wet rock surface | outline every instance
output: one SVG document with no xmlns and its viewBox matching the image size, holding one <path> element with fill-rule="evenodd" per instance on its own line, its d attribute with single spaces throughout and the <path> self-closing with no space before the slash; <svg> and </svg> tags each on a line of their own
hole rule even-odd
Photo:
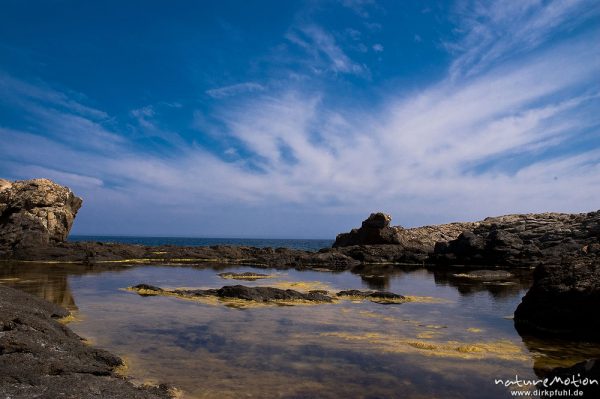
<svg viewBox="0 0 600 399">
<path fill-rule="evenodd" d="M 171 295 L 185 298 L 214 297 L 225 299 L 239 299 L 248 301 L 263 302 L 290 302 L 297 301 L 320 302 L 332 302 L 332 297 L 328 295 L 326 291 L 314 290 L 305 293 L 290 289 L 281 289 L 273 287 L 250 287 L 241 285 L 225 286 L 218 289 L 208 289 L 204 290 L 200 289 L 179 289 L 167 290 L 154 286 L 146 284 L 139 284 L 128 289 L 144 296 L 157 295 Z"/>
<path fill-rule="evenodd" d="M 516 310 L 514 315 L 515 325 L 519 333 L 534 334 L 543 336 L 550 335 L 572 338 L 579 338 L 591 340 L 600 340 L 600 319 L 595 316 L 600 305 L 600 246 L 595 246 L 586 253 L 557 265 L 539 265 L 534 272 L 534 279 L 533 284 Z"/>
<path fill-rule="evenodd" d="M 115 368 L 123 363 L 121 359 L 105 351 L 86 345 L 82 339 L 56 319 L 69 315 L 67 311 L 60 307 L 20 291 L 0 285 L 0 397 L 7 398 L 127 398 L 154 399 L 171 397 L 166 387 L 147 387 L 139 388 L 115 374 Z"/>
<path fill-rule="evenodd" d="M 366 299 L 370 300 L 374 302 L 385 303 L 400 303 L 406 299 L 404 296 L 397 294 L 385 291 L 372 291 L 350 290 L 344 290 L 337 293 L 336 296 L 341 297 L 345 297 Z"/>
<path fill-rule="evenodd" d="M 334 294 L 324 290 L 310 290 L 307 292 L 302 292 L 290 289 L 283 289 L 272 287 L 251 287 L 240 285 L 227 286 L 217 289 L 175 289 L 169 290 L 143 283 L 127 289 L 138 293 L 143 296 L 162 295 L 189 298 L 215 297 L 223 299 L 238 299 L 257 302 L 304 302 L 327 303 L 333 302 L 334 298 L 338 298 L 368 300 L 379 303 L 401 303 L 405 301 L 406 297 L 391 292 L 381 291 L 343 290 Z"/>
<path fill-rule="evenodd" d="M 39 248 L 57 244 L 66 240 L 77 212 L 81 206 L 82 202 L 81 198 L 77 197 L 66 187 L 61 186 L 47 179 L 35 179 L 11 182 L 0 178 L 0 256 L 24 250 L 35 250 Z"/>
<path fill-rule="evenodd" d="M 278 301 L 295 301 L 330 302 L 332 301 L 331 297 L 319 291 L 311 291 L 304 293 L 289 289 L 285 290 L 271 287 L 249 287 L 241 285 L 225 286 L 215 291 L 216 295 L 221 298 L 234 298 L 261 302 Z"/>
</svg>

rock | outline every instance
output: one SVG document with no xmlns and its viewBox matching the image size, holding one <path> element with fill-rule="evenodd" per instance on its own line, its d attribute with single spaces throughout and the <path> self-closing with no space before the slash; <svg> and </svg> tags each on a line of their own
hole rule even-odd
<svg viewBox="0 0 600 399">
<path fill-rule="evenodd" d="M 354 290 L 347 290 L 339 291 L 335 296 L 341 297 L 345 297 L 371 300 L 372 302 L 383 303 L 403 303 L 406 298 L 401 295 L 385 291 L 364 291 L 358 290 L 352 289 Z"/>
<path fill-rule="evenodd" d="M 477 270 L 469 272 L 454 274 L 454 277 L 461 278 L 478 280 L 485 281 L 491 281 L 506 280 L 512 278 L 513 274 L 509 272 L 501 270 Z"/>
<path fill-rule="evenodd" d="M 249 287 L 241 285 L 236 285 L 234 286 L 225 286 L 216 291 L 217 296 L 223 298 L 234 298 L 261 302 L 280 301 L 302 301 L 325 302 L 331 302 L 332 298 L 318 291 L 312 291 L 305 293 L 289 289 L 284 290 L 282 289 L 271 287 Z"/>
<path fill-rule="evenodd" d="M 221 278 L 228 279 L 247 280 L 252 281 L 254 280 L 267 278 L 271 277 L 270 275 L 259 273 L 249 272 L 237 273 L 227 272 L 223 272 L 225 273 L 220 273 L 218 274 Z"/>
<path fill-rule="evenodd" d="M 158 388 L 137 387 L 115 374 L 115 368 L 123 363 L 121 359 L 107 352 L 85 344 L 81 338 L 55 319 L 68 315 L 67 311 L 55 305 L 20 291 L 0 285 L 0 398 L 59 398 L 124 398 L 155 399 L 172 397 L 165 386 Z"/>
<path fill-rule="evenodd" d="M 557 265 L 546 264 L 538 266 L 534 272 L 534 281 L 531 287 L 516 310 L 514 316 L 515 326 L 519 333 L 546 336 L 559 336 L 567 338 L 579 338 L 595 340 L 600 340 L 600 320 L 596 315 L 597 310 L 600 306 L 600 258 L 594 254 L 582 254 L 578 257 L 566 260 L 562 263 Z"/>
<path fill-rule="evenodd" d="M 548 379 L 547 383 L 548 387 L 544 387 L 542 382 L 535 387 L 539 390 L 545 390 L 549 391 L 576 390 L 583 392 L 583 394 L 577 397 L 592 398 L 596 398 L 600 397 L 600 359 L 589 359 L 578 363 L 570 367 L 559 367 L 555 368 L 549 372 L 537 373 L 540 378 Z M 572 383 L 575 381 L 577 386 Z"/>
<path fill-rule="evenodd" d="M 377 213 L 372 213 L 367 219 L 362 222 L 362 228 L 368 229 L 370 228 L 377 229 L 381 229 L 386 228 L 390 226 L 391 219 L 390 215 L 379 212 Z"/>
<path fill-rule="evenodd" d="M 348 233 L 344 233 L 337 235 L 333 248 L 355 245 L 369 245 L 392 244 L 399 244 L 400 240 L 397 234 L 397 229 L 389 226 L 392 216 L 380 212 L 373 213 L 364 221 L 359 229 L 354 229 Z"/>
<path fill-rule="evenodd" d="M 0 255 L 5 255 L 27 249 L 51 246 L 66 240 L 77 212 L 81 206 L 82 202 L 81 198 L 77 197 L 66 187 L 61 186 L 46 179 L 27 180 L 11 182 L 0 180 Z"/>
<path fill-rule="evenodd" d="M 436 242 L 443 242 L 454 239 L 463 231 L 474 227 L 478 223 L 455 223 L 406 229 L 400 226 L 390 226 L 391 216 L 380 212 L 373 213 L 364 221 L 359 229 L 354 229 L 347 233 L 342 233 L 337 236 L 333 247 L 343 253 L 363 262 L 393 262 L 421 263 L 433 252 Z M 347 251 L 346 247 L 353 247 Z"/>
<path fill-rule="evenodd" d="M 186 290 L 182 289 L 168 290 L 146 284 L 141 284 L 127 288 L 143 296 L 160 295 L 182 297 L 180 298 L 216 297 L 226 299 L 238 299 L 259 302 L 271 302 L 275 303 L 282 302 L 313 302 L 317 303 L 324 302 L 332 302 L 332 298 L 325 292 L 320 290 L 315 290 L 305 293 L 289 289 L 282 289 L 271 287 L 250 287 L 241 285 L 227 286 L 217 289 L 208 289 L 204 290 L 200 289 Z"/>
<path fill-rule="evenodd" d="M 600 211 L 580 214 L 566 214 L 554 213 L 511 215 L 485 219 L 472 229 L 461 233 L 455 240 L 437 243 L 432 254 L 428 259 L 429 263 L 444 264 L 485 265 L 495 266 L 499 265 L 525 267 L 534 266 L 545 263 L 559 264 L 567 257 L 575 256 L 585 248 L 591 248 L 599 242 Z"/>
</svg>

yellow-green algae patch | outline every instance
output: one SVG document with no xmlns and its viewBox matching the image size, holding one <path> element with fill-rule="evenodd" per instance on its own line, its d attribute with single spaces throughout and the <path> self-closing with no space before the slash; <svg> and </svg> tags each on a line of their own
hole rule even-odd
<svg viewBox="0 0 600 399">
<path fill-rule="evenodd" d="M 408 296 L 404 296 L 405 300 L 405 302 L 422 303 L 441 304 L 445 304 L 452 303 L 452 301 L 447 299 L 428 296 L 418 296 L 406 295 Z"/>
<path fill-rule="evenodd" d="M 483 330 L 479 328 L 471 327 L 472 328 L 467 328 L 467 331 L 473 333 L 479 333 L 483 332 Z"/>
<path fill-rule="evenodd" d="M 262 279 L 274 278 L 278 276 L 274 275 L 269 275 L 265 274 L 248 272 L 240 273 L 225 272 L 217 274 L 224 279 L 243 280 L 247 280 L 252 281 Z"/>
<path fill-rule="evenodd" d="M 66 316 L 59 319 L 57 320 L 61 323 L 66 325 L 72 322 L 81 321 L 81 319 L 76 316 L 72 313 L 70 313 L 70 314 Z"/>
<path fill-rule="evenodd" d="M 400 338 L 373 332 L 368 333 L 329 332 L 320 334 L 321 336 L 337 338 L 345 341 L 356 342 L 368 345 L 383 352 L 398 353 L 416 353 L 428 356 L 435 356 L 468 360 L 472 359 L 476 360 L 485 359 L 497 359 L 511 361 L 526 361 L 530 358 L 521 347 L 510 341 L 506 340 L 500 340 L 484 342 L 433 341 L 425 340 Z"/>
<path fill-rule="evenodd" d="M 275 288 L 284 289 L 290 289 L 305 293 L 311 291 L 325 291 L 329 292 L 334 290 L 331 286 L 325 283 L 318 281 L 277 281 L 279 282 L 274 282 L 271 286 Z"/>
</svg>

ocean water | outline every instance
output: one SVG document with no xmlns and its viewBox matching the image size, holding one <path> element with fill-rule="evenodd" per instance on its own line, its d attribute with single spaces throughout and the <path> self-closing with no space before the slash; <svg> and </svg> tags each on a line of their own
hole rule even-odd
<svg viewBox="0 0 600 399">
<path fill-rule="evenodd" d="M 138 244 L 154 246 L 161 245 L 192 246 L 204 246 L 223 245 L 242 246 L 283 248 L 298 249 L 312 251 L 317 251 L 322 248 L 331 247 L 334 241 L 325 239 L 270 239 L 248 238 L 204 238 L 182 237 L 154 237 L 132 236 L 107 236 L 85 235 L 71 235 L 67 241 L 76 242 L 85 241 L 115 243 Z"/>
</svg>

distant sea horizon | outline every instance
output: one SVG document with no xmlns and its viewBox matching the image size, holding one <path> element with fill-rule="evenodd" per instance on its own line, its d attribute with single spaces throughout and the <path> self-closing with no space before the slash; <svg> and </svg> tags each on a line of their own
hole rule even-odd
<svg viewBox="0 0 600 399">
<path fill-rule="evenodd" d="M 164 245 L 187 246 L 204 246 L 223 245 L 242 246 L 284 248 L 317 251 L 322 248 L 331 247 L 334 242 L 332 239 L 300 239 L 278 238 L 230 238 L 208 237 L 171 237 L 149 236 L 107 235 L 71 235 L 67 238 L 69 242 L 80 242 L 84 241 L 114 243 L 137 244 L 153 246 Z"/>
</svg>

